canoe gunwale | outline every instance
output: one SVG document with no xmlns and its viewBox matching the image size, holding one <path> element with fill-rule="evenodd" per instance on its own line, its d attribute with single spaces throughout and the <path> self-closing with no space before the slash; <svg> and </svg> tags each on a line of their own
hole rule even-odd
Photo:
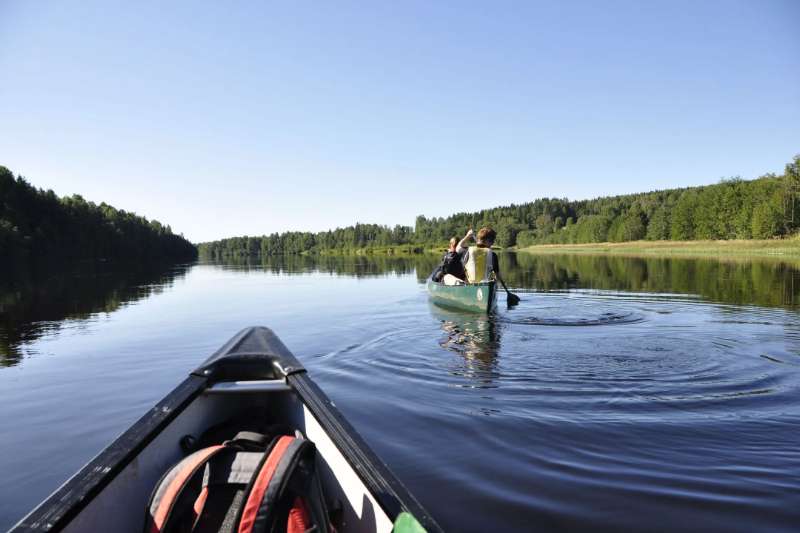
<svg viewBox="0 0 800 533">
<path fill-rule="evenodd" d="M 306 374 L 296 374 L 288 377 L 287 381 L 297 393 L 340 451 L 354 468 L 370 493 L 374 496 L 383 509 L 394 520 L 403 510 L 411 513 L 428 533 L 443 531 L 429 514 L 372 450 L 313 380 Z"/>
<path fill-rule="evenodd" d="M 207 385 L 207 379 L 190 375 L 106 448 L 91 460 L 11 529 L 9 533 L 52 531 L 59 531 L 71 521 L 176 418 L 203 392 Z"/>
<path fill-rule="evenodd" d="M 210 391 L 215 383 L 285 379 L 286 384 L 318 421 L 336 447 L 349 463 L 369 492 L 393 521 L 401 511 L 410 512 L 431 533 L 441 531 L 440 527 L 371 449 L 320 388 L 307 374 L 304 368 L 271 330 L 263 327 L 251 327 L 241 331 L 123 433 L 16 524 L 8 533 L 61 531 L 85 508 L 154 440 L 194 401 L 205 392 Z M 266 342 L 266 350 L 259 353 L 246 344 L 255 337 L 255 342 Z"/>
</svg>

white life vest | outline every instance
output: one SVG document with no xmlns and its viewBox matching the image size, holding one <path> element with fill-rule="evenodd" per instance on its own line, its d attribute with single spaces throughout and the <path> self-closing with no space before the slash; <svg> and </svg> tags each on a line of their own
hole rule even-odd
<svg viewBox="0 0 800 533">
<path fill-rule="evenodd" d="M 474 246 L 468 247 L 468 256 L 465 268 L 468 283 L 477 283 L 494 279 L 493 271 L 492 267 L 493 263 L 493 252 L 489 248 Z"/>
</svg>

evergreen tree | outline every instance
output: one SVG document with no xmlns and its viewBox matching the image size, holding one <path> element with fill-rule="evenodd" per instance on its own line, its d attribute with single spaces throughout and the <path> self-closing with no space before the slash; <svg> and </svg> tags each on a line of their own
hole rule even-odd
<svg viewBox="0 0 800 533">
<path fill-rule="evenodd" d="M 198 255 L 195 246 L 180 235 L 173 234 L 170 227 L 118 209 L 104 203 L 98 205 L 78 195 L 59 198 L 50 190 L 37 189 L 21 176 L 15 177 L 9 169 L 0 166 L 0 255 L 5 263 L 31 261 L 65 261 L 89 259 L 105 259 L 191 261 Z"/>
</svg>

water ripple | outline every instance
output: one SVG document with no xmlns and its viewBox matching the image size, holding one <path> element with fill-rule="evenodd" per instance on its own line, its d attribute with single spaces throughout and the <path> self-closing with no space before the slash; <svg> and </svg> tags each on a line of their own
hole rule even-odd
<svg viewBox="0 0 800 533">
<path fill-rule="evenodd" d="M 708 530 L 739 530 L 752 513 L 773 513 L 763 523 L 779 530 L 791 514 L 785 506 L 799 504 L 800 484 L 785 477 L 787 470 L 800 468 L 800 455 L 788 428 L 800 419 L 800 365 L 786 363 L 800 354 L 800 320 L 786 310 L 711 304 L 695 299 L 564 291 L 528 293 L 519 307 L 489 317 L 457 313 L 430 305 L 421 315 L 388 313 L 378 321 L 388 328 L 325 354 L 325 365 L 333 367 L 343 395 L 353 374 L 367 375 L 377 383 L 393 382 L 393 388 L 368 387 L 358 392 L 375 398 L 369 408 L 355 409 L 378 449 L 399 461 L 402 472 L 428 472 L 411 478 L 416 490 L 426 497 L 425 485 L 458 486 L 478 530 L 490 528 L 489 521 L 478 517 L 537 512 L 544 529 L 636 529 L 647 514 L 669 517 L 669 528 L 692 529 L 701 520 Z M 380 437 L 408 424 L 437 428 L 418 444 L 429 451 L 405 469 L 401 460 L 408 451 L 396 449 Z M 530 524 L 511 517 L 502 519 L 506 529 L 526 529 Z M 621 502 L 638 507 L 634 514 L 605 511 L 619 508 Z M 391 421 L 369 414 L 392 411 Z"/>
</svg>

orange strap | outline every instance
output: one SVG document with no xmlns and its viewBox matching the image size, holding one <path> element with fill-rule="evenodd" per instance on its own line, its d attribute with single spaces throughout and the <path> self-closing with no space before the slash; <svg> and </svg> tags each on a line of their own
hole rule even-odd
<svg viewBox="0 0 800 533">
<path fill-rule="evenodd" d="M 289 533 L 303 533 L 308 530 L 311 526 L 310 514 L 306 505 L 303 499 L 297 496 L 289 513 L 286 532 Z"/>
<path fill-rule="evenodd" d="M 245 505 L 239 525 L 238 533 L 252 533 L 258 511 L 265 493 L 280 461 L 289 445 L 293 442 L 295 438 L 291 436 L 282 436 L 275 445 L 269 455 L 265 463 L 259 472 L 255 482 Z"/>
<path fill-rule="evenodd" d="M 170 482 L 161 499 L 156 510 L 152 515 L 152 523 L 150 529 L 150 533 L 160 533 L 164 526 L 174 503 L 183 487 L 194 474 L 198 468 L 207 462 L 209 458 L 223 448 L 223 445 L 215 445 L 199 451 L 187 458 L 187 462 Z"/>
</svg>

